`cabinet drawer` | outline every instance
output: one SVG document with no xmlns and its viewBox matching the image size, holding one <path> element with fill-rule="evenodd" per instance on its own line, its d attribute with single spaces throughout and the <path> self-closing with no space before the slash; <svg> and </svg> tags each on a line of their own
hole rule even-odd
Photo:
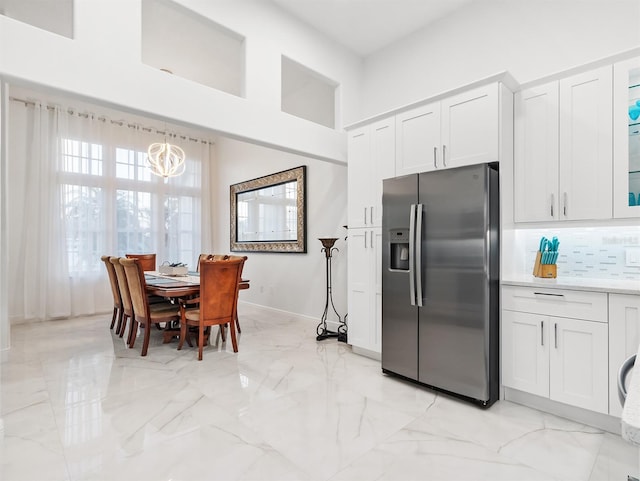
<svg viewBox="0 0 640 481">
<path fill-rule="evenodd" d="M 570 318 L 589 320 L 601 322 L 607 322 L 608 316 L 608 302 L 606 293 L 565 290 L 509 286 L 502 286 L 502 307 L 509 310 Z"/>
</svg>

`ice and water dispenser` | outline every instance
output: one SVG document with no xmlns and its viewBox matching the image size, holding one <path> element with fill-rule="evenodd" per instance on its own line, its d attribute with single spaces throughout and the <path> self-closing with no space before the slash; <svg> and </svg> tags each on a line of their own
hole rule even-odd
<svg viewBox="0 0 640 481">
<path fill-rule="evenodd" d="M 409 229 L 390 229 L 389 234 L 390 261 L 389 269 L 395 271 L 409 271 Z"/>
</svg>

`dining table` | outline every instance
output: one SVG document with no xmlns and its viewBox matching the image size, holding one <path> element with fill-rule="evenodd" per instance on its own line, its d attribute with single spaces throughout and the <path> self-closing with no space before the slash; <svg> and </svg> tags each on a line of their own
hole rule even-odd
<svg viewBox="0 0 640 481">
<path fill-rule="evenodd" d="M 190 271 L 185 275 L 178 276 L 162 274 L 157 271 L 147 271 L 145 274 L 146 292 L 150 295 L 160 296 L 171 300 L 177 303 L 180 299 L 197 297 L 200 292 L 200 277 L 198 272 L 194 271 Z M 163 336 L 164 336 L 163 342 L 167 343 L 179 335 L 179 327 L 175 325 L 165 327 Z M 241 279 L 239 285 L 240 290 L 250 289 L 250 279 Z"/>
</svg>

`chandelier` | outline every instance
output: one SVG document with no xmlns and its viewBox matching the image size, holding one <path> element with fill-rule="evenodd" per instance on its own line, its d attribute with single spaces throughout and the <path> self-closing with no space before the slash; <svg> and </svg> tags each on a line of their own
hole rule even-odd
<svg viewBox="0 0 640 481">
<path fill-rule="evenodd" d="M 185 153 L 180 147 L 167 143 L 166 140 L 162 143 L 153 143 L 148 147 L 147 156 L 147 162 L 151 172 L 156 175 L 166 178 L 178 176 L 185 172 Z"/>
</svg>

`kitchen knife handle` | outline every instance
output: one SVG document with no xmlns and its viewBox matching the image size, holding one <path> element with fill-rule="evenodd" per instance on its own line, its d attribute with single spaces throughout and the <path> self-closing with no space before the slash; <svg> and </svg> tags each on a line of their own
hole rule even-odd
<svg viewBox="0 0 640 481">
<path fill-rule="evenodd" d="M 415 240 L 416 204 L 411 204 L 410 211 L 410 222 L 409 245 L 409 281 L 410 301 L 412 306 L 416 306 L 415 277 Z"/>
<path fill-rule="evenodd" d="M 434 146 L 433 153 L 433 158 L 434 168 L 436 168 L 438 167 L 437 162 L 437 146 Z"/>
<path fill-rule="evenodd" d="M 423 306 L 422 285 L 422 275 L 421 277 L 422 269 L 422 235 L 423 213 L 423 204 L 417 204 L 416 241 L 416 290 L 417 306 Z"/>
</svg>

